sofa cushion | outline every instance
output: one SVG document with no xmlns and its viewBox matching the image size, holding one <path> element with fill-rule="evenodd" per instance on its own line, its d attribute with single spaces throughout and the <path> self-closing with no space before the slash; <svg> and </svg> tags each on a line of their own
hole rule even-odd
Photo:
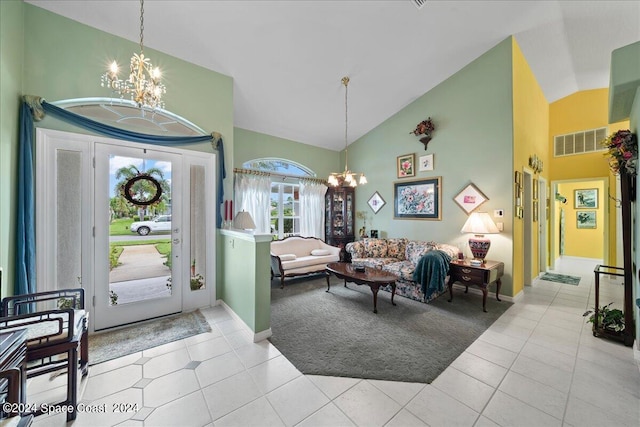
<svg viewBox="0 0 640 427">
<path fill-rule="evenodd" d="M 458 255 L 459 249 L 458 247 L 453 245 L 441 243 L 436 243 L 436 249 L 440 250 L 444 252 L 452 258 L 450 259 L 457 259 Z"/>
<path fill-rule="evenodd" d="M 295 260 L 287 261 L 282 261 L 282 266 L 285 272 L 292 269 L 309 266 L 326 264 L 331 262 L 335 262 L 339 261 L 339 256 L 335 255 L 317 256 L 308 255 L 308 256 L 297 257 Z"/>
<path fill-rule="evenodd" d="M 411 261 L 416 266 L 420 259 L 426 252 L 435 249 L 433 242 L 429 242 L 410 240 L 406 246 L 406 260 Z"/>
<path fill-rule="evenodd" d="M 311 251 L 311 255 L 314 256 L 323 256 L 330 255 L 330 251 L 327 249 L 314 249 Z"/>
<path fill-rule="evenodd" d="M 407 258 L 405 258 L 406 245 L 409 239 L 403 238 L 390 238 L 387 242 L 387 257 L 395 258 L 399 260 L 403 260 Z"/>
<path fill-rule="evenodd" d="M 283 254 L 279 256 L 279 257 L 281 261 L 289 261 L 294 260 L 297 258 L 295 254 Z"/>
<path fill-rule="evenodd" d="M 416 265 L 409 261 L 405 260 L 387 264 L 381 267 L 383 270 L 395 274 L 403 280 L 408 281 L 413 281 L 413 273 L 415 269 Z"/>
<path fill-rule="evenodd" d="M 364 253 L 364 257 L 371 258 L 380 258 L 387 257 L 387 239 L 363 239 Z"/>
<path fill-rule="evenodd" d="M 362 240 L 360 241 L 350 242 L 346 244 L 345 250 L 351 254 L 352 259 L 355 258 L 364 258 L 364 245 Z"/>
</svg>

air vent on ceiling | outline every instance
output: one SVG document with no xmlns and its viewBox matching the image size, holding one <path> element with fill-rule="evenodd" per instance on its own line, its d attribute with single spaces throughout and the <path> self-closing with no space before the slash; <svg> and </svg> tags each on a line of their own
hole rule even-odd
<svg viewBox="0 0 640 427">
<path fill-rule="evenodd" d="M 420 9 L 426 4 L 427 0 L 411 0 L 411 2 L 418 8 L 416 9 Z"/>
<path fill-rule="evenodd" d="M 603 128 L 593 129 L 569 134 L 554 136 L 554 157 L 587 153 L 604 150 L 600 143 L 600 142 L 606 138 L 608 128 L 604 127 Z"/>
</svg>

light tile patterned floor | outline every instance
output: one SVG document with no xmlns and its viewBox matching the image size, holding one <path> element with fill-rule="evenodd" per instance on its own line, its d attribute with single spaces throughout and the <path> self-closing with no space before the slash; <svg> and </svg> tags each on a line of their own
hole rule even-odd
<svg viewBox="0 0 640 427">
<path fill-rule="evenodd" d="M 539 280 L 526 289 L 523 296 L 431 384 L 422 384 L 303 375 L 267 341 L 253 344 L 249 334 L 219 306 L 203 310 L 213 331 L 94 366 L 81 385 L 82 403 L 106 404 L 107 413 L 80 413 L 74 426 L 304 426 L 434 426 L 450 425 L 471 426 L 637 426 L 640 419 L 640 369 L 631 349 L 615 342 L 594 338 L 581 313 L 593 306 L 593 265 L 566 261 L 558 272 L 582 276 L 579 287 Z M 45 400 L 64 390 L 64 376 L 51 380 L 36 379 L 30 382 L 28 391 L 32 401 Z M 604 279 L 601 302 L 622 304 L 622 288 L 619 281 Z M 64 426 L 64 414 L 37 417 L 33 426 Z M 112 412 L 113 404 L 138 404 L 138 412 Z"/>
</svg>

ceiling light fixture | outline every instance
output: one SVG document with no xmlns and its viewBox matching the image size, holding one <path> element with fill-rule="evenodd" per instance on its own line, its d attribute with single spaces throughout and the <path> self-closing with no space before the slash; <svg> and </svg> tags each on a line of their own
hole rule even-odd
<svg viewBox="0 0 640 427">
<path fill-rule="evenodd" d="M 338 173 L 331 173 L 328 178 L 328 184 L 334 187 L 345 186 L 357 187 L 359 181 L 356 179 L 356 175 L 360 174 L 359 184 L 366 184 L 367 180 L 364 173 L 355 173 L 349 170 L 348 165 L 348 84 L 350 80 L 349 77 L 344 76 L 341 81 L 345 88 L 345 171 Z"/>
<path fill-rule="evenodd" d="M 154 68 L 149 58 L 145 58 L 143 50 L 144 14 L 144 0 L 140 0 L 140 54 L 133 54 L 130 63 L 130 74 L 128 80 L 121 80 L 118 75 L 119 67 L 115 60 L 110 66 L 110 69 L 101 76 L 101 87 L 108 87 L 114 92 L 118 93 L 121 99 L 127 94 L 140 108 L 144 107 L 153 109 L 160 108 L 164 108 L 164 103 L 161 96 L 167 92 L 165 86 L 161 81 L 161 73 L 158 67 Z"/>
</svg>

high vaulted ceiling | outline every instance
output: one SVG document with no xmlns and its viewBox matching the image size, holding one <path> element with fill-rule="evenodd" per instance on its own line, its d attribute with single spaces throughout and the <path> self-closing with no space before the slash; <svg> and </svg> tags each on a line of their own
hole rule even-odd
<svg viewBox="0 0 640 427">
<path fill-rule="evenodd" d="M 145 0 L 144 42 L 147 46 L 232 77 L 234 81 L 234 126 L 334 150 L 344 149 L 344 89 L 340 78 L 349 75 L 349 143 L 363 135 L 509 36 L 514 34 L 549 103 L 581 90 L 608 87 L 611 51 L 640 40 L 640 1 L 428 1 L 419 11 L 411 0 L 367 1 L 308 0 L 304 1 L 191 1 Z M 139 1 L 30 0 L 26 2 L 135 42 L 139 42 Z M 180 76 L 173 76 L 169 91 L 180 91 Z M 96 96 L 103 95 L 96 75 Z M 436 115 L 438 111 L 425 111 L 425 115 Z"/>
</svg>

